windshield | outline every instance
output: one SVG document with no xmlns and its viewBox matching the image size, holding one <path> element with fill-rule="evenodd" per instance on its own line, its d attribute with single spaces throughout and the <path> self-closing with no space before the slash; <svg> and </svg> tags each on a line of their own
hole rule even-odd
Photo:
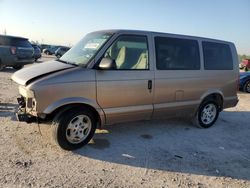
<svg viewBox="0 0 250 188">
<path fill-rule="evenodd" d="M 93 58 L 104 43 L 110 38 L 111 34 L 103 33 L 92 33 L 87 35 L 74 46 L 62 56 L 59 60 L 72 64 L 84 66 Z"/>
</svg>

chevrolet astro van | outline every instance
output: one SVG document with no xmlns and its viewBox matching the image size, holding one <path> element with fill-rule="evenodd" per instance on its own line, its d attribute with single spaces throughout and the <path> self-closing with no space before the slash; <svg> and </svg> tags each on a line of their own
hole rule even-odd
<svg viewBox="0 0 250 188">
<path fill-rule="evenodd" d="M 122 122 L 179 116 L 189 116 L 195 124 L 202 128 L 211 127 L 216 121 L 220 112 L 224 109 L 235 106 L 238 101 L 237 93 L 239 73 L 237 52 L 233 43 L 219 40 L 197 37 L 144 31 L 122 30 L 107 30 L 90 33 L 86 36 L 59 59 L 27 67 L 15 73 L 12 78 L 19 86 L 20 97 L 18 98 L 19 108 L 17 115 L 19 121 L 52 121 L 52 134 L 59 146 L 66 150 L 74 150 L 87 144 L 94 135 L 96 128 L 101 127 L 106 124 L 111 124 Z"/>
</svg>

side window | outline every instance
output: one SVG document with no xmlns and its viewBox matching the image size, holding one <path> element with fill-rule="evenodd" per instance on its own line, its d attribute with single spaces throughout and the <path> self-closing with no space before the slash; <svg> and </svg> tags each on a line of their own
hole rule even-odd
<svg viewBox="0 0 250 188">
<path fill-rule="evenodd" d="M 118 38 L 109 48 L 106 52 L 104 56 L 112 59 L 116 62 L 116 66 L 118 70 L 145 70 L 149 69 L 148 56 L 148 52 L 147 37 L 145 36 L 124 35 L 119 37 Z"/>
<path fill-rule="evenodd" d="M 12 44 L 13 46 L 22 47 L 30 47 L 28 48 L 32 47 L 29 41 L 28 40 L 20 39 L 12 39 Z"/>
<path fill-rule="evenodd" d="M 233 61 L 231 51 L 229 45 L 220 43 L 210 42 L 202 42 L 203 51 L 204 57 L 204 68 L 207 70 L 232 70 L 233 68 Z"/>
<path fill-rule="evenodd" d="M 0 45 L 9 46 L 11 46 L 11 39 L 7 37 L 3 37 L 5 36 L 1 37 L 0 38 Z"/>
<path fill-rule="evenodd" d="M 159 37 L 155 37 L 156 59 L 156 66 L 158 70 L 199 70 L 200 68 L 200 59 L 198 42 L 196 40 L 182 39 L 177 38 Z"/>
</svg>

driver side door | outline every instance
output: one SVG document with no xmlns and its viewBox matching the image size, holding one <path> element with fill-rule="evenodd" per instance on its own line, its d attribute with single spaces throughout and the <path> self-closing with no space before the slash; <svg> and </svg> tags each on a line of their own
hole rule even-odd
<svg viewBox="0 0 250 188">
<path fill-rule="evenodd" d="M 139 35 L 120 35 L 106 51 L 104 57 L 114 60 L 117 68 L 113 70 L 96 70 L 97 98 L 98 103 L 104 111 L 106 118 L 106 123 L 110 124 L 127 121 L 150 119 L 153 111 L 153 89 L 152 87 L 154 79 L 154 72 L 150 68 L 148 36 Z"/>
</svg>

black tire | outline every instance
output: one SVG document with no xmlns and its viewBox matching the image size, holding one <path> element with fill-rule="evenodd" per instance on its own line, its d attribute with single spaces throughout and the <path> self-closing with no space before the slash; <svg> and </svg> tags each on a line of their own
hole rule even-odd
<svg viewBox="0 0 250 188">
<path fill-rule="evenodd" d="M 211 127 L 215 123 L 218 118 L 219 114 L 220 111 L 218 106 L 219 106 L 217 102 L 212 100 L 206 100 L 208 101 L 204 101 L 200 106 L 193 120 L 193 124 L 200 128 L 207 128 Z M 207 122 L 206 124 L 205 119 L 201 118 L 204 116 L 202 115 L 207 116 L 205 115 L 204 114 L 204 110 L 210 105 L 212 105 L 214 107 L 215 113 L 213 110 L 213 114 L 214 112 L 215 114 L 211 120 L 212 120 L 211 122 Z"/>
<path fill-rule="evenodd" d="M 52 124 L 52 135 L 54 140 L 62 149 L 70 151 L 73 150 L 80 148 L 87 144 L 92 138 L 95 132 L 97 124 L 97 119 L 96 121 L 95 117 L 91 111 L 85 108 L 75 107 L 70 109 L 69 109 L 60 114 L 58 117 L 56 117 Z M 80 116 L 88 117 L 91 122 L 91 127 L 89 128 L 88 133 L 85 138 L 78 143 L 72 143 L 68 137 L 69 136 L 70 137 L 69 133 L 73 133 L 72 129 L 69 128 L 69 126 L 72 121 L 74 122 L 77 117 Z M 78 130 L 74 132 L 75 136 L 77 132 L 78 135 Z M 86 130 L 82 130 L 82 134 L 83 132 Z M 79 123 L 78 126 L 80 127 Z"/>
<path fill-rule="evenodd" d="M 248 80 L 244 83 L 243 90 L 245 92 L 250 93 L 250 80 Z"/>
<path fill-rule="evenodd" d="M 16 70 L 19 70 L 23 68 L 25 66 L 21 65 L 16 65 L 12 67 Z"/>
</svg>

